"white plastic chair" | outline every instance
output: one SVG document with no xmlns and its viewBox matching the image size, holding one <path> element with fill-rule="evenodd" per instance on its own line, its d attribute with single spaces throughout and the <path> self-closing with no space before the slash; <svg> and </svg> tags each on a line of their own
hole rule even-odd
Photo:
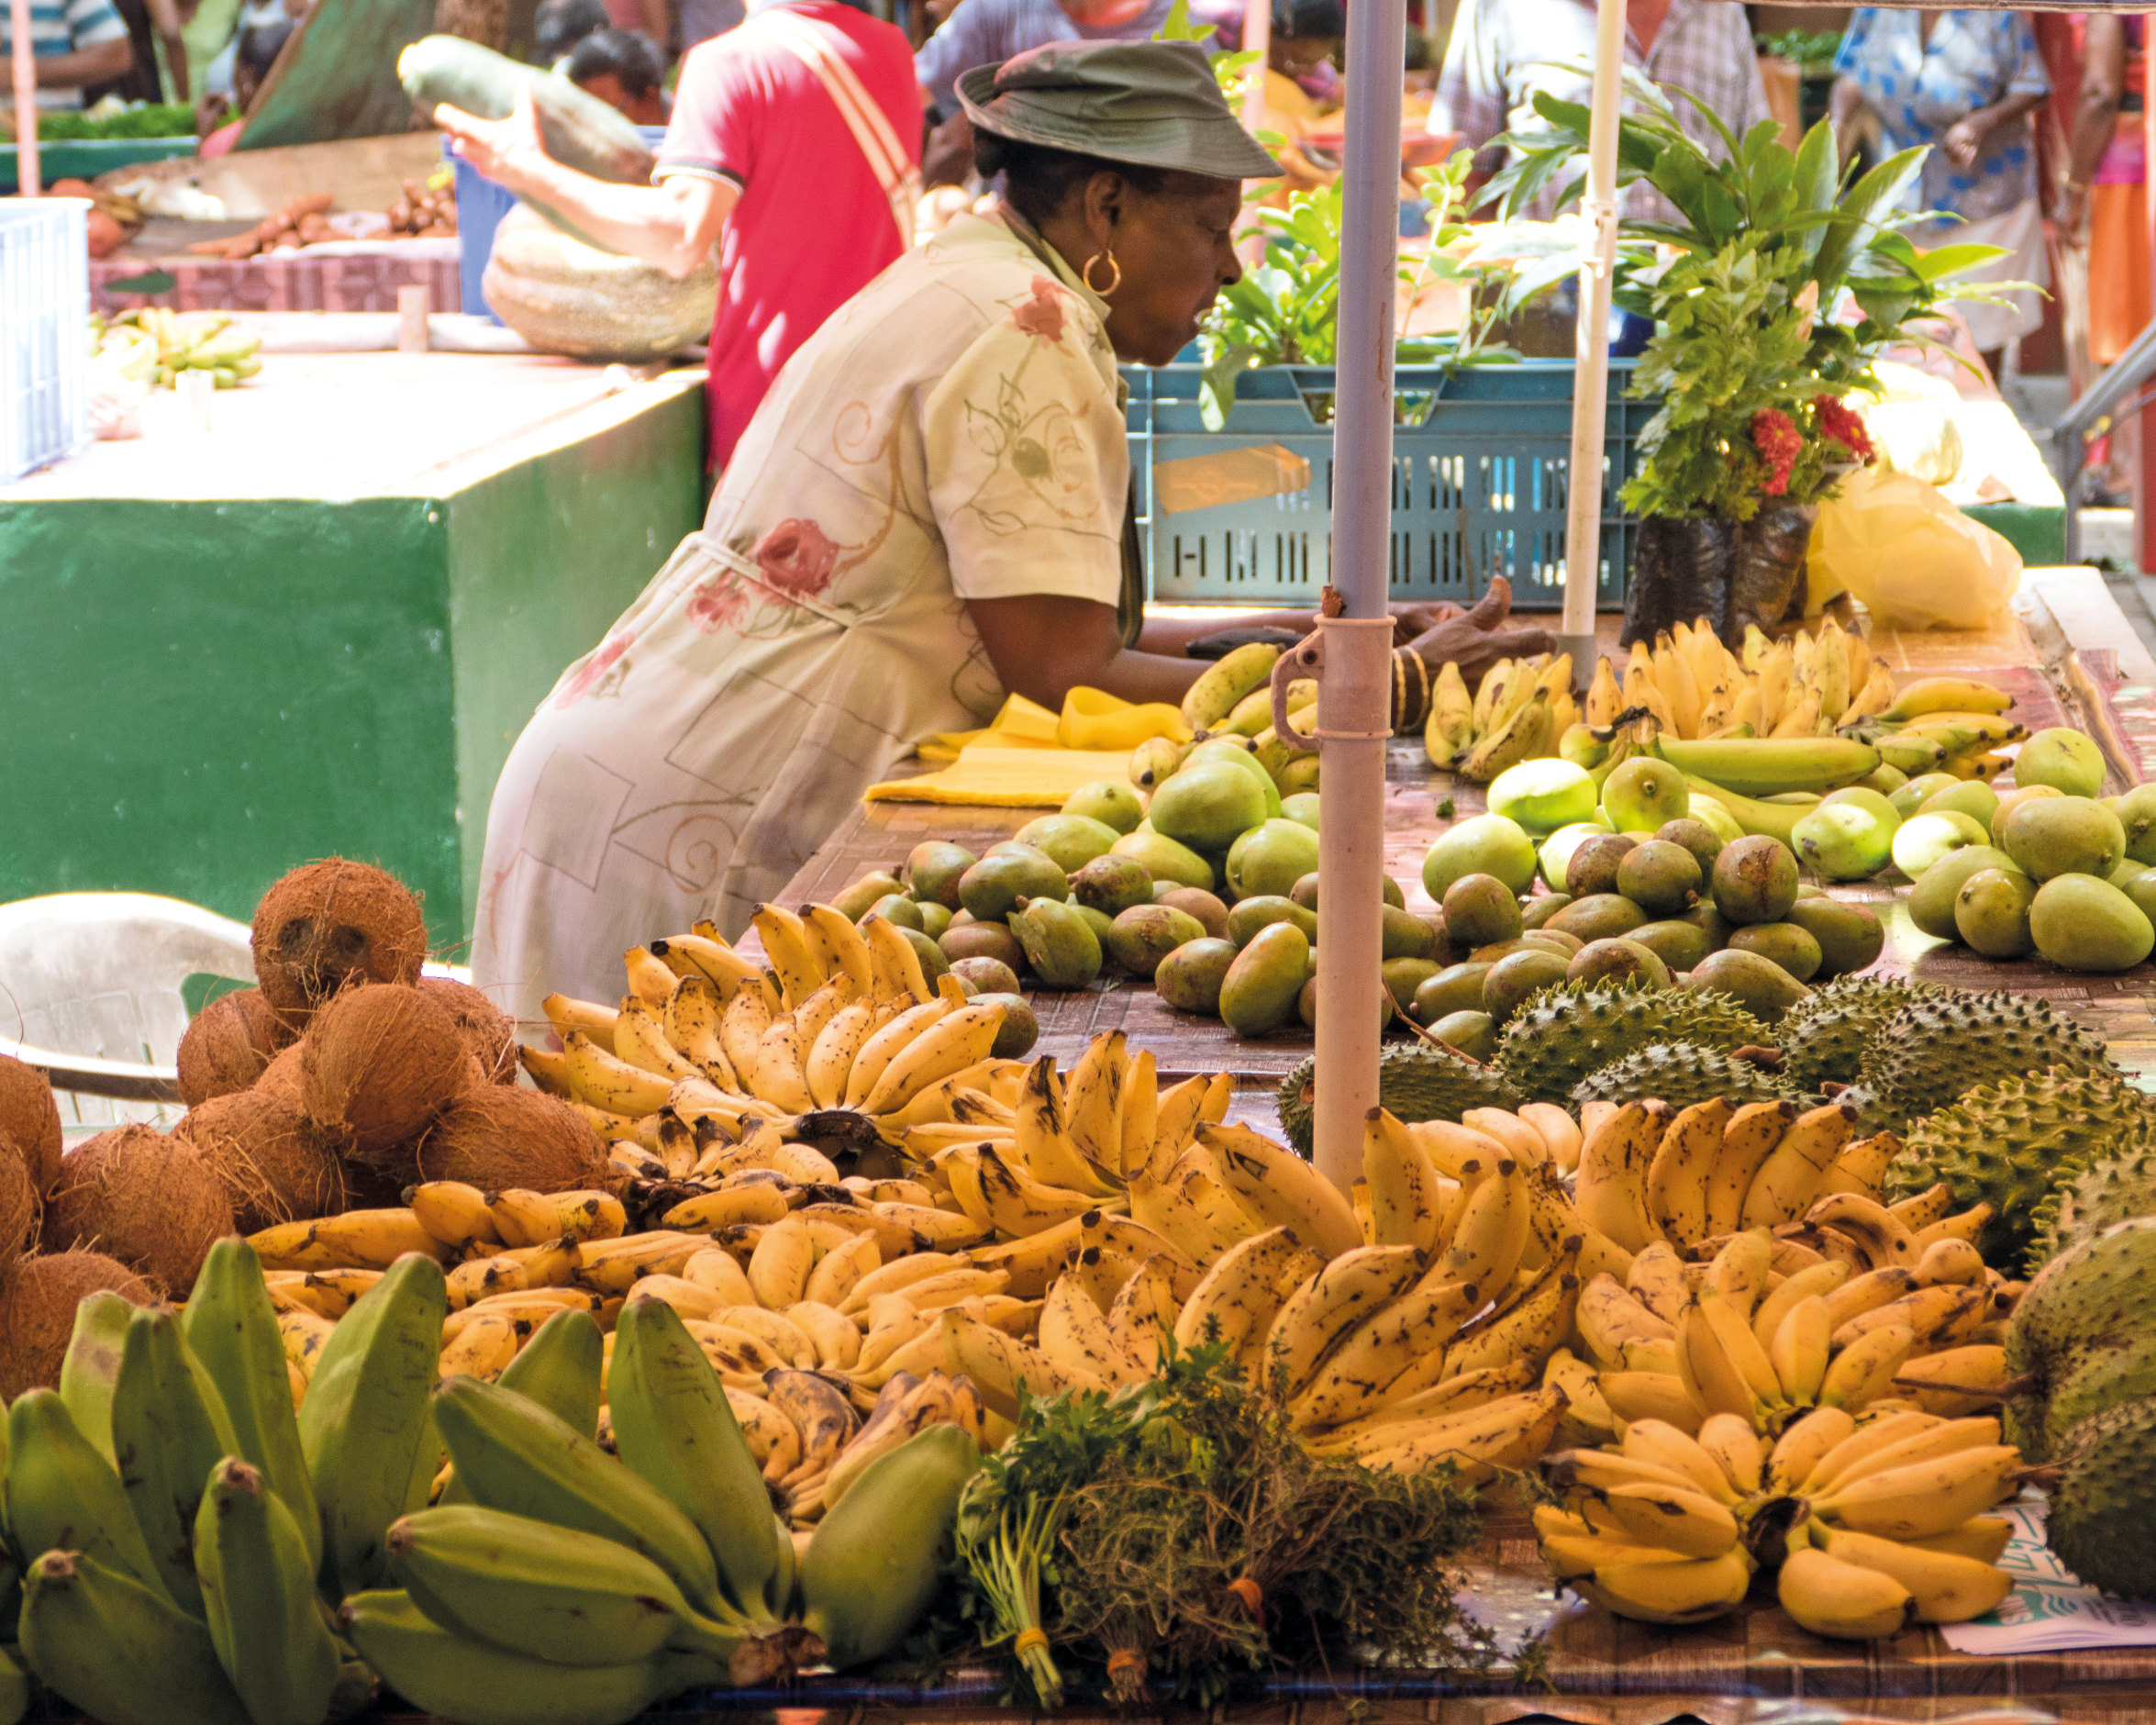
<svg viewBox="0 0 2156 1725">
<path fill-rule="evenodd" d="M 47 1071 L 56 1087 L 64 1128 L 75 1134 L 132 1120 L 168 1125 L 180 1115 L 175 1054 L 190 1018 L 182 986 L 192 974 L 206 974 L 250 984 L 256 979 L 247 926 L 180 900 L 132 893 L 58 894 L 0 905 L 0 1051 Z"/>
<path fill-rule="evenodd" d="M 49 896 L 0 905 L 0 1052 L 46 1071 L 54 1084 L 65 1132 L 78 1136 L 131 1121 L 170 1127 L 182 1114 L 175 1055 L 190 1019 L 182 986 L 191 975 L 205 974 L 251 985 L 256 980 L 248 926 L 175 898 L 128 893 L 83 893 Z M 470 982 L 464 967 L 427 963 L 424 974 Z"/>
</svg>

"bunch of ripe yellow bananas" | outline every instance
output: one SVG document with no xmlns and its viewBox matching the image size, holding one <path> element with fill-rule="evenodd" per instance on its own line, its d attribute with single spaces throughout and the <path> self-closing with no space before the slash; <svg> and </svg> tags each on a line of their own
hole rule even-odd
<svg viewBox="0 0 2156 1725">
<path fill-rule="evenodd" d="M 1567 1422 L 1574 1431 L 1604 1427 L 1603 1444 L 1555 1453 L 1546 1466 L 1562 1503 L 1534 1514 L 1545 1558 L 1561 1581 L 1620 1615 L 1660 1623 L 1704 1622 L 1740 1605 L 1758 1565 L 1780 1564 L 1779 1599 L 1794 1619 L 1814 1632 L 1859 1640 L 1895 1634 L 1912 1621 L 1955 1622 L 1993 1609 L 2009 1590 L 2009 1577 L 1994 1566 L 2011 1528 L 1986 1512 L 2018 1490 L 2021 1460 L 1992 1416 L 1950 1418 L 1893 1395 L 1912 1333 L 1904 1325 L 1866 1334 L 1828 1363 L 1825 1329 L 1792 1321 L 1821 1297 L 1798 1292 L 1801 1274 L 1769 1294 L 1763 1237 L 1747 1233 L 1727 1244 L 1678 1310 L 1673 1329 L 1682 1395 L 1652 1412 L 1618 1382 L 1639 1373 L 1603 1373 Z"/>
<path fill-rule="evenodd" d="M 1471 696 L 1456 662 L 1446 662 L 1433 682 L 1423 740 L 1430 762 L 1484 784 L 1521 762 L 1555 753 L 1555 743 L 1580 718 L 1573 689 L 1573 662 L 1571 654 L 1542 654 L 1520 661 L 1502 660 L 1490 669 Z"/>
<path fill-rule="evenodd" d="M 521 1049 L 523 1065 L 540 1087 L 577 1104 L 606 1141 L 643 1152 L 616 1156 L 634 1176 L 677 1177 L 713 1157 L 702 1123 L 745 1143 L 744 1120 L 761 1121 L 790 1144 L 800 1144 L 802 1117 L 845 1109 L 856 1129 L 894 1137 L 917 1121 L 949 1118 L 948 1099 L 958 1088 L 976 1088 L 1017 1066 L 990 1057 L 1004 1018 L 1000 1007 L 969 1004 L 963 986 L 947 978 L 931 987 L 905 933 L 881 917 L 856 925 L 832 906 L 810 905 L 798 913 L 765 905 L 753 917 L 769 963 L 733 950 L 709 923 L 625 953 L 629 992 L 617 1007 L 550 995 L 543 1004 L 564 1050 Z M 805 1148 L 803 1155 L 757 1163 L 806 1180 L 836 1177 L 828 1158 Z"/>
<path fill-rule="evenodd" d="M 1936 1382 L 1940 1411 L 1960 1411 L 2004 1381 L 2003 1318 L 2020 1290 L 1986 1268 L 1973 1242 L 1991 1212 L 1984 1204 L 1953 1215 L 1943 1185 L 1890 1207 L 1880 1203 L 1877 1185 L 1900 1146 L 1889 1133 L 1850 1142 L 1853 1115 L 1838 1102 L 1801 1114 L 1785 1100 L 1743 1105 L 1718 1098 L 1673 1113 L 1661 1104 L 1590 1105 L 1574 1196 L 1582 1219 L 1631 1256 L 1628 1264 L 1585 1279 L 1575 1320 L 1587 1360 L 1602 1369 L 1595 1387 L 1611 1419 L 1657 1418 L 1681 1424 L 1727 1411 L 1776 1428 L 1806 1408 L 1880 1396 L 1894 1382 L 1916 1391 Z"/>
<path fill-rule="evenodd" d="M 1741 654 L 1731 653 L 1704 618 L 1659 635 L 1652 649 L 1636 640 L 1621 675 L 1606 658 L 1599 660 L 1584 706 L 1586 723 L 1606 729 L 1627 711 L 1644 708 L 1661 735 L 1673 738 L 1831 736 L 1844 723 L 1885 710 L 1895 696 L 1887 667 L 1873 663 L 1866 640 L 1823 617 L 1817 635 L 1803 630 L 1777 643 L 1755 627 L 1748 628 Z"/>
</svg>

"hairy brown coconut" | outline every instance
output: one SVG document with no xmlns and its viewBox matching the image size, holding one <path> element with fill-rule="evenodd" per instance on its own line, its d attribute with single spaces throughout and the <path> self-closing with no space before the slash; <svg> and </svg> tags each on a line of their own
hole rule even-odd
<svg viewBox="0 0 2156 1725">
<path fill-rule="evenodd" d="M 365 984 L 345 990 L 317 1011 L 302 1045 L 303 1096 L 306 1111 L 328 1145 L 349 1159 L 386 1170 L 409 1169 L 410 1148 L 447 1106 L 472 1085 L 472 1062 L 452 1012 L 430 994 L 403 984 Z"/>
<path fill-rule="evenodd" d="M 252 1087 L 257 1093 L 288 1101 L 295 1107 L 304 1106 L 304 1042 L 296 1042 L 279 1052 L 268 1064 Z"/>
<path fill-rule="evenodd" d="M 489 1191 L 516 1187 L 544 1193 L 612 1187 L 617 1174 L 591 1124 L 569 1104 L 529 1088 L 487 1085 L 468 1092 L 447 1109 L 418 1146 L 418 1170 L 424 1180 L 458 1180 Z"/>
<path fill-rule="evenodd" d="M 516 1084 L 519 1069 L 516 1052 L 516 1023 L 479 989 L 449 977 L 422 976 L 416 985 L 449 1008 L 470 1052 L 478 1063 L 484 1083 Z"/>
<path fill-rule="evenodd" d="M 17 1260 L 0 1278 L 0 1400 L 9 1400 L 34 1387 L 58 1388 L 61 1367 L 72 1334 L 78 1301 L 98 1291 L 115 1291 L 139 1307 L 152 1304 L 156 1293 L 144 1280 L 110 1257 L 93 1252 L 76 1251 Z"/>
<path fill-rule="evenodd" d="M 260 985 L 269 1003 L 294 1030 L 305 1029 L 312 1011 L 347 985 L 374 982 L 416 983 L 428 949 L 426 928 L 418 899 L 394 876 L 364 863 L 332 858 L 296 869 L 272 886 L 260 902 L 252 926 L 251 941 Z"/>
<path fill-rule="evenodd" d="M 310 1219 L 339 1213 L 349 1206 L 349 1186 L 342 1163 L 325 1146 L 298 1100 L 256 1089 L 211 1098 L 189 1112 L 175 1130 L 207 1163 L 227 1194 L 239 1232 L 249 1234 L 282 1222 Z"/>
<path fill-rule="evenodd" d="M 60 1179 L 46 1201 L 42 1239 L 49 1249 L 98 1251 L 117 1259 L 173 1299 L 184 1298 L 212 1243 L 235 1230 L 234 1209 L 211 1165 L 183 1138 L 166 1135 L 146 1126 L 129 1125 L 99 1134 L 80 1145 L 65 1160 Z"/>
<path fill-rule="evenodd" d="M 292 1042 L 295 1034 L 280 1018 L 258 987 L 229 993 L 208 1004 L 190 1024 L 177 1052 L 178 1079 L 182 1098 L 191 1107 L 208 1099 L 245 1090 L 255 1083 L 274 1056 Z"/>
<path fill-rule="evenodd" d="M 0 1153 L 0 1264 L 6 1264 L 29 1247 L 37 1234 L 41 1205 L 27 1167 L 17 1156 Z"/>
<path fill-rule="evenodd" d="M 53 1087 L 42 1072 L 13 1058 L 0 1054 L 0 1146 L 12 1151 L 26 1166 L 39 1193 L 47 1192 L 60 1174 L 62 1155 L 61 1126 Z"/>
</svg>

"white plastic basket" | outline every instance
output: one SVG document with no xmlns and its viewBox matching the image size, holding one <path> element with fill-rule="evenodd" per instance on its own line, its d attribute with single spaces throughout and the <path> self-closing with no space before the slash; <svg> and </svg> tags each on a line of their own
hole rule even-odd
<svg viewBox="0 0 2156 1725">
<path fill-rule="evenodd" d="M 88 341 L 87 200 L 72 198 L 0 198 L 0 484 L 76 452 L 88 442 L 87 389 Z"/>
</svg>

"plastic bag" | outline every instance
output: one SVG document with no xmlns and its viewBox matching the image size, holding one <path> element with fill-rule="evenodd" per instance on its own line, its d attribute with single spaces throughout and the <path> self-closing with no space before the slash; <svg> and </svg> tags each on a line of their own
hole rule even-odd
<svg viewBox="0 0 2156 1725">
<path fill-rule="evenodd" d="M 1928 484 L 1900 474 L 1865 468 L 1847 480 L 1839 495 L 1822 504 L 1808 548 L 1806 610 L 1814 616 L 1843 591 L 1863 603 L 1877 623 L 1907 629 L 1984 627 L 2017 591 L 2022 565 L 2019 554 L 2004 537 L 1962 514 Z"/>
</svg>

